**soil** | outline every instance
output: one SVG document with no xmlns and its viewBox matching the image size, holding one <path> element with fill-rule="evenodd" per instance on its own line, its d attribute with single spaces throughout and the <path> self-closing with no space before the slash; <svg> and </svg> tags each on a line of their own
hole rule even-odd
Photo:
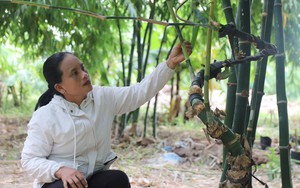
<svg viewBox="0 0 300 188">
<path fill-rule="evenodd" d="M 146 187 L 159 188 L 215 188 L 219 187 L 219 182 L 222 172 L 222 154 L 223 146 L 218 141 L 212 140 L 208 141 L 202 129 L 204 126 L 199 126 L 200 120 L 194 119 L 196 127 L 188 127 L 164 124 L 160 124 L 157 131 L 157 138 L 153 140 L 150 136 L 146 139 L 141 139 L 141 137 L 127 137 L 121 142 L 113 142 L 112 147 L 118 155 L 118 160 L 110 167 L 122 170 L 128 174 L 132 188 L 142 188 Z M 33 178 L 31 177 L 22 170 L 19 163 L 20 155 L 26 135 L 26 127 L 30 117 L 25 118 L 13 117 L 12 118 L 0 116 L 0 188 L 28 188 L 32 187 Z M 265 188 L 256 178 L 265 183 L 271 188 L 283 187 L 281 185 L 278 149 L 278 128 L 275 122 L 274 126 L 271 130 L 271 135 L 273 135 L 271 149 L 262 150 L 259 143 L 255 142 L 253 147 L 252 154 L 253 160 L 257 164 L 253 169 L 255 178 L 252 178 L 252 184 L 254 188 Z M 273 117 L 277 117 L 276 96 L 264 96 L 261 106 L 261 111 L 268 115 L 264 118 L 269 118 L 268 122 L 279 121 Z M 299 125 L 299 118 L 292 118 L 297 116 L 299 104 L 290 102 L 288 107 L 290 119 L 290 127 Z M 293 187 L 300 188 L 300 165 L 292 162 L 291 174 L 292 174 Z M 262 128 L 258 127 L 257 132 L 267 135 L 270 130 L 261 125 Z M 222 102 L 217 104 L 212 103 L 211 105 L 224 109 L 225 100 Z M 213 94 L 220 98 L 221 93 L 215 93 Z M 162 92 L 161 97 L 165 95 Z"/>
<path fill-rule="evenodd" d="M 130 137 L 126 142 L 114 143 L 113 147 L 119 158 L 112 166 L 112 168 L 123 170 L 128 174 L 132 187 L 137 188 L 149 187 L 158 188 L 197 188 L 218 187 L 218 183 L 222 172 L 221 168 L 222 154 L 222 145 L 214 140 L 208 141 L 205 136 L 202 130 L 196 131 L 192 129 L 181 128 L 176 126 L 159 126 L 157 139 L 141 139 L 137 137 Z M 32 187 L 33 178 L 27 175 L 20 167 L 19 161 L 20 155 L 26 135 L 26 128 L 29 118 L 9 118 L 0 116 L 0 129 L 1 133 L 0 140 L 0 187 L 7 188 L 28 188 Z M 268 164 L 270 151 L 268 150 L 261 150 L 256 142 L 253 152 L 253 158 L 256 163 L 260 163 L 255 174 L 257 178 L 264 182 L 270 187 L 281 187 L 280 172 L 273 173 L 273 181 L 268 175 L 269 172 L 276 169 L 268 168 L 264 162 Z M 300 180 L 298 166 L 293 166 L 293 177 L 294 187 L 300 187 Z M 253 178 L 253 187 L 265 187 Z M 272 143 L 272 147 L 277 148 L 278 143 Z M 278 154 L 276 154 L 275 158 L 279 158 Z"/>
</svg>

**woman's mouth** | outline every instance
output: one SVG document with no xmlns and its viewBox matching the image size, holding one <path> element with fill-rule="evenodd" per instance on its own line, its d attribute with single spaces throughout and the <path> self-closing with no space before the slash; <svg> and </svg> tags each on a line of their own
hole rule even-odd
<svg viewBox="0 0 300 188">
<path fill-rule="evenodd" d="M 90 85 L 91 85 L 91 84 L 90 80 L 88 80 L 84 82 L 83 86 Z"/>
</svg>

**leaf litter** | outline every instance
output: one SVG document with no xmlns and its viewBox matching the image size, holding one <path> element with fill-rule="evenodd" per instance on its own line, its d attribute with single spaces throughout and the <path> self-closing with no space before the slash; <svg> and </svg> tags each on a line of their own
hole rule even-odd
<svg viewBox="0 0 300 188">
<path fill-rule="evenodd" d="M 129 142 L 124 142 L 111 145 L 118 155 L 118 159 L 110 168 L 122 170 L 128 174 L 132 188 L 142 188 L 146 187 L 159 188 L 197 188 L 218 187 L 220 178 L 222 171 L 222 144 L 216 141 L 207 141 L 202 130 L 197 131 L 193 130 L 185 130 L 179 127 L 173 126 L 171 127 L 159 126 L 157 139 L 149 138 L 131 137 Z M 27 175 L 21 168 L 19 163 L 20 155 L 26 135 L 26 128 L 29 118 L 8 118 L 0 116 L 0 129 L 1 133 L 0 138 L 0 187 L 9 188 L 28 188 L 32 187 L 33 178 Z M 255 175 L 261 180 L 267 183 L 269 187 L 280 187 L 281 182 L 280 178 L 269 180 L 266 169 L 258 169 Z M 253 151 L 253 159 L 262 164 L 268 163 L 267 150 L 261 150 L 256 147 Z M 298 168 L 294 168 L 293 175 L 294 187 L 300 187 Z M 253 179 L 253 187 L 265 187 Z"/>
</svg>

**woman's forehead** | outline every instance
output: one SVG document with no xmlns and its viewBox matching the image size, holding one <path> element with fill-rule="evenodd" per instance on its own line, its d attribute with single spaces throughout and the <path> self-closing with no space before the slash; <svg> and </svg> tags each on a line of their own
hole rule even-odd
<svg viewBox="0 0 300 188">
<path fill-rule="evenodd" d="M 75 56 L 71 54 L 67 54 L 64 58 L 61 64 L 61 68 L 62 70 L 67 69 L 71 69 L 78 66 L 81 66 L 82 62 Z"/>
</svg>

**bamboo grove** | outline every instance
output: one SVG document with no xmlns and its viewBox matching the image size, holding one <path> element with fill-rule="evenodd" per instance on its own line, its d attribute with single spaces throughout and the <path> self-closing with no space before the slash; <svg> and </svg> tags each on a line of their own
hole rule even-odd
<svg viewBox="0 0 300 188">
<path fill-rule="evenodd" d="M 183 49 L 186 59 L 182 69 L 187 68 L 190 77 L 189 98 L 190 108 L 187 112 L 187 117 L 198 116 L 206 126 L 206 134 L 212 138 L 221 140 L 224 146 L 223 155 L 223 172 L 220 176 L 219 187 L 252 187 L 252 182 L 257 180 L 253 171 L 252 148 L 254 144 L 261 103 L 263 99 L 267 65 L 269 57 L 275 57 L 276 65 L 276 88 L 279 119 L 280 139 L 279 137 L 282 186 L 286 188 L 292 187 L 289 150 L 289 127 L 287 109 L 287 101 L 285 87 L 285 55 L 283 29 L 282 0 L 263 0 L 262 5 L 260 24 L 260 37 L 251 33 L 251 10 L 255 2 L 250 0 L 239 0 L 234 1 L 226 0 L 219 1 L 211 0 L 206 2 L 195 0 L 180 2 L 168 0 L 162 2 L 157 0 L 149 1 L 147 5 L 139 1 L 115 1 L 109 2 L 93 1 L 80 4 L 56 1 L 51 1 L 47 4 L 41 2 L 5 0 L 0 0 L 1 11 L 3 15 L 1 32 L 5 34 L 4 27 L 12 27 L 11 19 L 15 16 L 24 16 L 24 21 L 34 21 L 41 22 L 38 12 L 43 12 L 48 24 L 60 28 L 50 11 L 56 11 L 56 17 L 61 11 L 72 18 L 67 23 L 69 27 L 73 27 L 82 22 L 77 14 L 88 18 L 86 22 L 93 21 L 104 30 L 88 27 L 86 33 L 93 32 L 84 39 L 76 27 L 72 37 L 80 42 L 73 45 L 74 50 L 79 52 L 87 63 L 96 59 L 92 58 L 106 56 L 111 51 L 118 47 L 120 55 L 121 70 L 115 85 L 129 86 L 134 82 L 133 77 L 138 82 L 142 80 L 149 68 L 152 45 L 156 45 L 158 49 L 154 54 L 155 66 L 159 63 L 163 55 L 167 58 L 170 51 L 165 51 L 167 44 L 171 48 L 174 44 L 188 40 L 195 46 L 205 43 L 200 49 L 205 52 L 205 58 L 204 67 L 194 59 L 189 58 L 184 48 Z M 64 48 L 69 42 L 64 38 L 62 43 L 49 43 L 44 39 L 35 37 L 40 33 L 38 26 L 32 24 L 32 30 L 22 27 L 17 35 L 23 36 L 27 33 L 27 39 L 23 41 L 25 46 L 35 46 L 31 44 L 39 44 L 43 48 L 31 49 L 37 54 L 45 54 L 54 51 L 53 46 L 57 48 Z M 212 79 L 227 80 L 226 113 L 221 111 L 211 111 L 210 106 L 210 100 L 216 99 L 209 99 L 209 84 Z M 225 38 L 230 46 L 230 59 L 212 61 L 211 53 L 215 34 L 219 35 L 217 40 Z M 134 134 L 137 128 L 141 110 L 137 109 L 133 112 L 116 118 L 119 126 L 118 135 L 121 135 L 128 123 L 132 122 L 131 130 Z M 118 46 L 110 47 L 100 50 L 88 50 L 94 44 L 88 44 L 97 40 L 97 35 L 109 36 L 108 42 L 99 40 L 99 44 L 108 43 L 112 41 L 118 41 Z M 178 71 L 172 81 L 170 106 L 173 105 L 174 96 L 179 94 L 180 72 Z M 153 137 L 156 137 L 158 94 L 154 103 L 152 118 Z M 105 67 L 98 62 L 97 69 L 101 71 L 101 80 L 108 85 L 107 73 L 109 66 Z M 163 28 L 159 43 L 153 44 L 154 33 L 157 25 Z M 250 102 L 250 67 L 255 64 L 255 73 Z M 150 101 L 148 102 L 144 122 L 144 138 L 146 135 L 150 109 Z M 114 25 L 117 37 L 112 36 L 110 25 Z M 26 11 L 28 7 L 32 7 L 33 15 L 27 15 Z M 271 32 L 275 33 L 276 42 L 271 42 Z M 56 37 L 49 33 L 44 31 L 45 37 Z M 224 121 L 220 119 L 220 114 L 226 114 Z M 129 39 L 130 45 L 126 46 L 123 42 Z M 186 14 L 180 15 L 181 9 L 185 9 Z M 135 78 L 132 73 L 136 67 L 137 73 Z M 133 29 L 124 36 L 124 30 L 128 30 Z M 19 43 L 21 39 L 14 38 L 15 43 Z M 105 7 L 112 7 L 113 11 L 108 11 Z M 222 8 L 222 15 L 216 10 Z M 174 85 L 176 85 L 176 90 L 174 95 Z M 91 73 L 97 75 L 96 70 Z M 64 32 L 69 32 L 68 27 Z M 260 182 L 266 187 L 266 183 Z M 197 68 L 201 70 L 196 73 Z M 129 17 L 128 12 L 132 13 Z"/>
</svg>

